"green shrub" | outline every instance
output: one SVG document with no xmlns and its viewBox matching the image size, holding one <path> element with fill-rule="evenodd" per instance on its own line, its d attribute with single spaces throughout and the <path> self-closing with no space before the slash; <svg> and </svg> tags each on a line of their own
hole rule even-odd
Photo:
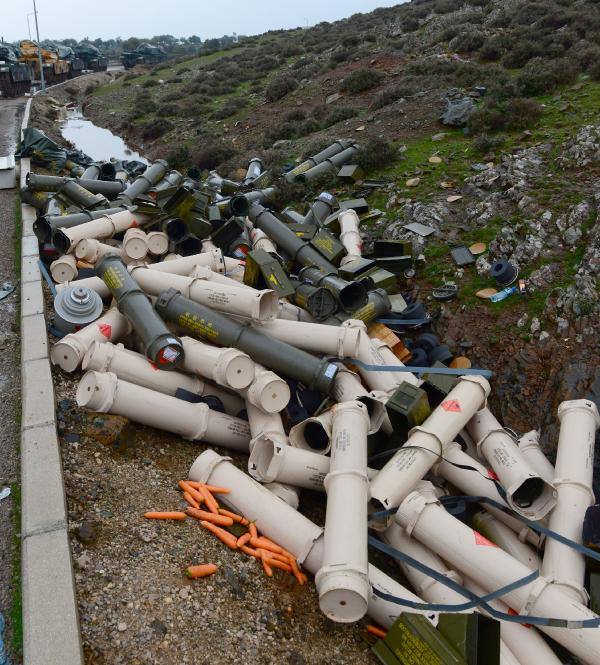
<svg viewBox="0 0 600 665">
<path fill-rule="evenodd" d="M 372 138 L 359 148 L 356 154 L 355 162 L 366 171 L 389 166 L 394 162 L 397 151 L 393 144 L 382 138 Z"/>
<path fill-rule="evenodd" d="M 158 83 L 156 80 L 152 79 L 147 79 L 142 85 L 143 88 L 147 88 L 154 87 L 158 85 Z"/>
<path fill-rule="evenodd" d="M 350 52 L 344 49 L 334 51 L 330 57 L 330 63 L 337 64 L 348 61 L 352 56 Z"/>
<path fill-rule="evenodd" d="M 181 110 L 179 106 L 171 103 L 167 103 L 163 104 L 156 109 L 156 115 L 160 117 L 179 117 Z"/>
<path fill-rule="evenodd" d="M 517 43 L 511 50 L 506 53 L 502 59 L 502 65 L 510 69 L 519 68 L 523 67 L 532 59 L 541 56 L 543 53 L 543 49 L 540 44 L 532 41 L 524 41 L 526 42 Z"/>
<path fill-rule="evenodd" d="M 201 146 L 192 152 L 192 161 L 196 167 L 202 170 L 213 170 L 222 163 L 231 158 L 235 153 L 231 147 L 222 143 L 210 142 Z"/>
<path fill-rule="evenodd" d="M 450 41 L 449 45 L 452 50 L 463 52 L 470 52 L 475 51 L 481 48 L 485 41 L 485 36 L 480 31 L 468 30 L 460 33 Z"/>
<path fill-rule="evenodd" d="M 341 90 L 352 94 L 357 94 L 372 88 L 378 85 L 384 77 L 382 73 L 376 70 L 358 69 L 353 72 L 341 82 L 340 87 Z"/>
<path fill-rule="evenodd" d="M 143 126 L 142 133 L 144 138 L 152 140 L 159 138 L 174 128 L 173 124 L 169 121 L 160 117 L 159 119 L 155 119 Z"/>
<path fill-rule="evenodd" d="M 298 85 L 297 81 L 289 75 L 284 75 L 276 78 L 270 82 L 265 91 L 266 100 L 270 102 L 275 101 L 283 98 L 290 92 L 296 89 Z"/>
<path fill-rule="evenodd" d="M 211 117 L 215 119 L 224 119 L 232 116 L 247 105 L 247 99 L 240 97 L 235 97 L 227 100 L 221 108 L 214 111 Z"/>
<path fill-rule="evenodd" d="M 476 109 L 469 119 L 469 128 L 476 133 L 482 133 L 503 130 L 516 130 L 525 129 L 536 124 L 542 114 L 542 107 L 536 101 L 520 97 L 501 101 L 490 99 Z"/>
<path fill-rule="evenodd" d="M 476 136 L 473 140 L 473 148 L 482 154 L 488 153 L 491 149 L 492 150 L 501 146 L 505 143 L 506 137 L 502 135 L 491 136 L 485 133 L 483 133 Z"/>
<path fill-rule="evenodd" d="M 294 109 L 284 114 L 283 119 L 284 122 L 300 122 L 305 120 L 306 116 L 305 112 L 300 109 Z"/>
<path fill-rule="evenodd" d="M 496 35 L 486 40 L 479 51 L 479 56 L 484 61 L 494 62 L 500 60 L 506 49 L 504 44 L 504 40 L 497 35 Z"/>
<path fill-rule="evenodd" d="M 546 60 L 542 58 L 535 58 L 529 62 L 517 79 L 517 82 L 525 96 L 536 96 L 551 91 L 560 85 L 572 83 L 576 80 L 579 70 L 579 64 L 573 59 L 564 59 Z"/>
<path fill-rule="evenodd" d="M 596 81 L 600 81 L 600 60 L 589 67 L 588 68 L 588 72 L 592 80 Z"/>
<path fill-rule="evenodd" d="M 322 123 L 325 128 L 329 127 L 337 123 L 358 116 L 358 109 L 350 107 L 335 107 L 324 117 Z"/>
</svg>

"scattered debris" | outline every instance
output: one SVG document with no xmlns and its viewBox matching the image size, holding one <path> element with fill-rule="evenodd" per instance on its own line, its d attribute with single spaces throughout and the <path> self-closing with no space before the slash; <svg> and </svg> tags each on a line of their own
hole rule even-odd
<svg viewBox="0 0 600 665">
<path fill-rule="evenodd" d="M 6 487 L 1 490 L 0 491 L 0 500 L 2 500 L 10 496 L 11 492 L 10 487 Z"/>
</svg>

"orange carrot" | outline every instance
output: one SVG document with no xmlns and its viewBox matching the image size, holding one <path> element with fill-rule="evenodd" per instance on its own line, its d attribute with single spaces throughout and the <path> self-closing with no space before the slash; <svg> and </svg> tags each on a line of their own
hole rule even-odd
<svg viewBox="0 0 600 665">
<path fill-rule="evenodd" d="M 287 556 L 268 550 L 268 556 L 273 559 L 285 564 L 290 565 L 290 560 Z"/>
<path fill-rule="evenodd" d="M 245 526 L 249 526 L 250 523 L 248 519 L 242 516 L 242 518 L 240 522 L 240 524 Z"/>
<path fill-rule="evenodd" d="M 197 490 L 199 490 L 199 488 L 204 484 L 195 481 L 189 480 L 185 480 L 187 481 L 182 481 L 180 482 L 184 482 L 188 485 Z"/>
<path fill-rule="evenodd" d="M 273 552 L 280 554 L 283 552 L 282 548 L 274 543 L 268 539 L 263 537 L 259 537 L 257 538 L 251 538 L 250 543 L 253 547 L 257 548 L 261 548 Z"/>
<path fill-rule="evenodd" d="M 366 630 L 370 633 L 374 635 L 379 638 L 385 638 L 388 632 L 376 626 L 372 625 L 367 625 Z"/>
<path fill-rule="evenodd" d="M 235 537 L 231 534 L 223 529 L 210 522 L 204 520 L 200 522 L 202 526 L 212 533 L 231 549 L 236 551 L 237 547 L 237 541 Z"/>
<path fill-rule="evenodd" d="M 305 583 L 304 577 L 299 569 L 295 558 L 291 557 L 289 560 L 292 572 L 299 584 L 302 585 Z"/>
<path fill-rule="evenodd" d="M 209 485 L 204 485 L 204 486 L 209 492 L 214 493 L 221 493 L 226 494 L 230 493 L 230 489 L 228 488 Z"/>
<path fill-rule="evenodd" d="M 259 551 L 258 550 L 251 548 L 246 545 L 242 545 L 238 547 L 241 551 L 250 556 L 261 559 Z"/>
<path fill-rule="evenodd" d="M 211 512 L 218 514 L 218 505 L 216 501 L 210 492 L 202 485 L 199 490 L 203 497 L 207 508 Z"/>
<path fill-rule="evenodd" d="M 270 558 L 266 558 L 265 560 L 268 565 L 277 568 L 281 569 L 287 572 L 292 572 L 292 569 L 290 565 L 274 559 Z"/>
<path fill-rule="evenodd" d="M 250 522 L 248 526 L 249 526 L 249 531 L 253 539 L 258 537 L 258 534 L 256 526 L 254 522 Z"/>
<path fill-rule="evenodd" d="M 192 579 L 200 578 L 209 576 L 213 574 L 217 571 L 217 565 L 213 564 L 202 564 L 190 566 L 185 570 L 185 574 Z"/>
<path fill-rule="evenodd" d="M 184 520 L 186 516 L 185 512 L 173 511 L 166 511 L 164 512 L 148 512 L 144 513 L 144 517 L 148 519 L 156 519 L 179 520 Z"/>
<path fill-rule="evenodd" d="M 196 509 L 199 509 L 200 505 L 188 492 L 184 492 L 183 495 L 184 500 L 192 507 Z"/>
<path fill-rule="evenodd" d="M 250 540 L 251 536 L 250 533 L 244 533 L 237 541 L 238 547 L 242 547 L 240 546 L 245 545 Z"/>
<path fill-rule="evenodd" d="M 203 495 L 188 483 L 185 481 L 179 481 L 179 486 L 183 491 L 187 493 L 194 498 L 197 503 L 200 504 L 204 503 L 204 499 Z"/>
<path fill-rule="evenodd" d="M 237 523 L 241 523 L 244 518 L 238 514 L 227 510 L 222 508 L 218 508 L 219 515 L 220 514 L 229 517 L 235 522 Z"/>
<path fill-rule="evenodd" d="M 233 521 L 231 518 L 208 512 L 203 510 L 192 508 L 188 508 L 186 511 L 188 515 L 195 517 L 200 520 L 205 520 L 223 526 L 233 526 Z"/>
<path fill-rule="evenodd" d="M 264 551 L 260 551 L 260 553 L 263 569 L 265 573 L 268 577 L 272 577 L 273 575 L 273 571 L 267 560 L 267 558 Z"/>
</svg>

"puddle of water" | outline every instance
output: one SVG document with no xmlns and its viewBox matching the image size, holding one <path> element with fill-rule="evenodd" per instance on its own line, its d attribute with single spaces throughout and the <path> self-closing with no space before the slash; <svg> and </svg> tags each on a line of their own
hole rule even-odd
<svg viewBox="0 0 600 665">
<path fill-rule="evenodd" d="M 62 136 L 96 161 L 108 161 L 112 158 L 118 160 L 138 160 L 148 165 L 148 161 L 137 152 L 130 149 L 121 138 L 113 134 L 110 130 L 96 126 L 83 116 L 80 109 L 69 109 L 61 130 Z"/>
</svg>

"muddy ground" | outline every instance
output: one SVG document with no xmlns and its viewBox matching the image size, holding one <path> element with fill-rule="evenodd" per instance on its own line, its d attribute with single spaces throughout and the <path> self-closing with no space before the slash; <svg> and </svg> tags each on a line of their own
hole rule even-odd
<svg viewBox="0 0 600 665">
<path fill-rule="evenodd" d="M 0 190 L 0 227 L 3 233 L 3 241 L 0 245 L 0 289 L 15 287 L 14 292 L 0 301 L 0 421 L 2 425 L 0 432 L 0 490 L 6 487 L 11 488 L 11 496 L 0 501 L 0 613 L 4 615 L 7 625 L 5 640 L 10 652 L 12 648 L 13 630 L 12 612 L 20 581 L 13 566 L 19 561 L 19 534 L 14 531 L 15 515 L 19 507 L 19 448 L 20 388 L 19 293 L 17 258 L 14 253 L 15 246 L 20 246 L 18 235 L 20 231 L 15 220 L 16 202 L 15 190 Z M 0 157 L 14 152 L 26 99 L 2 100 L 0 104 Z"/>
</svg>

